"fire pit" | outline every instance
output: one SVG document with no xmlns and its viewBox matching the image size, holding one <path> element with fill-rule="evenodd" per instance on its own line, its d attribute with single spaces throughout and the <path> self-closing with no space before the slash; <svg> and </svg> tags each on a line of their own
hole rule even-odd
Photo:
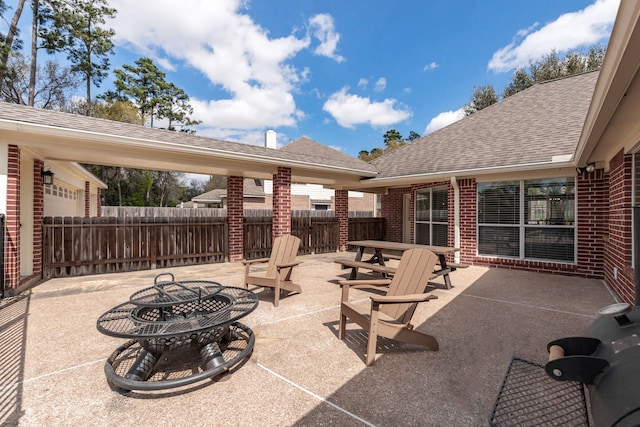
<svg viewBox="0 0 640 427">
<path fill-rule="evenodd" d="M 105 335 L 131 339 L 113 352 L 105 364 L 105 373 L 111 386 L 125 391 L 134 390 L 160 390 L 179 387 L 224 374 L 240 364 L 251 354 L 256 339 L 251 329 L 237 321 L 253 311 L 258 306 L 258 298 L 253 292 L 240 288 L 224 286 L 217 282 L 196 280 L 188 281 L 175 281 L 171 272 L 156 276 L 153 286 L 133 293 L 128 302 L 118 305 L 100 316 L 97 322 L 97 329 Z M 160 276 L 170 276 L 170 280 L 160 281 Z"/>
</svg>

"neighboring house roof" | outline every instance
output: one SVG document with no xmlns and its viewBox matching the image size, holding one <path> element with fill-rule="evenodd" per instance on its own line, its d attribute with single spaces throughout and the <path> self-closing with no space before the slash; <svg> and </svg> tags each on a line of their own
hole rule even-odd
<svg viewBox="0 0 640 427">
<path fill-rule="evenodd" d="M 537 84 L 446 127 L 375 159 L 372 163 L 379 171 L 378 177 L 366 181 L 380 185 L 386 180 L 411 179 L 430 176 L 451 176 L 474 175 L 499 171 L 543 169 L 552 166 L 569 166 L 577 146 L 599 73 L 591 72 Z"/>
<path fill-rule="evenodd" d="M 192 198 L 191 201 L 195 202 L 212 203 L 220 203 L 227 195 L 227 189 L 215 189 L 199 195 Z M 264 197 L 265 195 L 264 188 L 261 181 L 259 186 L 255 179 L 244 179 L 243 184 L 243 197 Z"/>
<path fill-rule="evenodd" d="M 221 197 L 224 193 L 226 196 L 226 189 L 216 189 L 206 192 L 194 197 L 190 200 L 193 202 L 212 203 L 220 203 L 222 199 Z"/>
</svg>

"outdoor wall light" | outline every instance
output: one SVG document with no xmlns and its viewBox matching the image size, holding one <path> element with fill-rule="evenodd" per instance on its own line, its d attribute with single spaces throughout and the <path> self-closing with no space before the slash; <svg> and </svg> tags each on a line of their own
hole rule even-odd
<svg viewBox="0 0 640 427">
<path fill-rule="evenodd" d="M 590 163 L 583 167 L 577 167 L 576 170 L 577 174 L 580 175 L 584 173 L 585 172 L 590 173 L 595 171 L 596 167 L 595 168 L 595 163 Z"/>
<path fill-rule="evenodd" d="M 52 185 L 54 181 L 54 174 L 52 171 L 48 170 L 44 170 L 44 168 L 41 168 L 41 174 L 42 180 L 44 185 Z"/>
</svg>

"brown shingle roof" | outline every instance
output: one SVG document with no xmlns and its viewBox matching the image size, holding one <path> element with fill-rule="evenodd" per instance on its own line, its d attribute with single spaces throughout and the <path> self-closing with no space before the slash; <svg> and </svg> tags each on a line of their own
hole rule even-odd
<svg viewBox="0 0 640 427">
<path fill-rule="evenodd" d="M 551 163 L 554 157 L 563 156 L 567 159 L 574 154 L 599 73 L 590 72 L 575 76 L 538 84 L 401 148 L 388 153 L 372 162 L 379 170 L 378 176 L 372 180 L 425 174 L 454 173 L 489 168 L 502 168 L 547 163 Z"/>
<path fill-rule="evenodd" d="M 261 146 L 225 141 L 177 132 L 96 118 L 35 108 L 16 104 L 0 102 L 0 120 L 29 123 L 59 128 L 128 138 L 132 138 L 159 143 L 166 143 L 188 147 L 200 147 L 218 151 L 278 160 L 289 161 L 305 164 L 323 165 L 351 170 L 359 170 L 370 174 L 376 172 L 375 168 L 369 164 L 347 155 L 331 158 L 329 162 L 322 163 L 322 159 L 302 153 L 292 152 L 285 150 L 275 150 Z"/>
</svg>

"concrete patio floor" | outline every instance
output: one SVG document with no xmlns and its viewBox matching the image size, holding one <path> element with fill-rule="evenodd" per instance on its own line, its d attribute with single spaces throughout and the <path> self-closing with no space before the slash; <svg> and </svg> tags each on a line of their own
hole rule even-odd
<svg viewBox="0 0 640 427">
<path fill-rule="evenodd" d="M 260 306 L 241 321 L 253 329 L 257 339 L 251 360 L 221 381 L 207 381 L 172 391 L 116 393 L 108 386 L 103 369 L 107 357 L 127 340 L 104 336 L 96 330 L 96 320 L 102 313 L 127 300 L 134 291 L 151 286 L 157 273 L 172 272 L 177 280 L 214 280 L 233 287 L 242 284 L 243 266 L 239 263 L 230 263 L 50 280 L 26 292 L 27 297 L 0 307 L 0 426 L 96 426 L 155 425 L 188 426 L 362 426 L 486 426 L 497 394 L 513 355 L 543 365 L 546 359 L 546 344 L 556 338 L 582 334 L 595 317 L 597 309 L 616 302 L 600 280 L 470 266 L 452 273 L 453 288 L 432 290 L 439 299 L 420 305 L 413 318 L 417 329 L 436 336 L 441 350 L 435 352 L 386 340 L 379 341 L 377 363 L 371 368 L 363 364 L 367 335 L 350 322 L 345 341 L 337 340 L 340 289 L 335 280 L 347 275 L 332 259 L 345 254 L 298 256 L 303 262 L 293 276 L 303 286 L 303 294 L 282 297 L 279 308 L 272 307 L 272 292 L 259 290 Z M 368 303 L 366 292 L 354 292 L 353 299 Z"/>
</svg>

